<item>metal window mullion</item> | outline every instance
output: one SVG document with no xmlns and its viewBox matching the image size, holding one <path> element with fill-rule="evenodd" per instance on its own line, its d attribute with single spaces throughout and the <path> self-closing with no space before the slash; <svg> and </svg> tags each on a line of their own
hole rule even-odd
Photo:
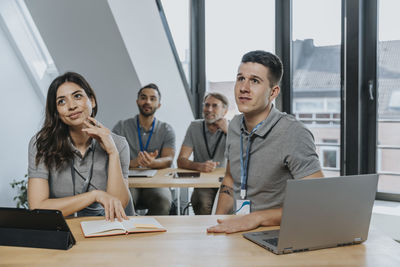
<svg viewBox="0 0 400 267">
<path fill-rule="evenodd" d="M 292 114 L 293 82 L 292 83 L 293 78 L 292 73 L 293 68 L 292 63 L 292 0 L 276 0 L 275 3 L 275 53 L 279 56 L 282 61 L 284 67 L 284 71 L 281 83 L 280 85 L 281 89 L 280 94 L 276 101 L 277 108 L 286 113 Z"/>
<path fill-rule="evenodd" d="M 361 173 L 376 173 L 377 137 L 377 116 L 378 118 L 377 95 L 377 50 L 378 35 L 377 28 L 377 9 L 377 0 L 369 0 L 363 2 L 362 11 L 362 44 L 363 48 L 362 52 L 362 76 L 361 107 L 362 125 L 361 154 Z"/>
<path fill-rule="evenodd" d="M 166 16 L 162 5 L 161 0 L 155 0 L 157 5 L 162 23 L 169 43 L 178 69 L 178 71 L 180 74 L 181 79 L 187 95 L 193 114 L 195 114 L 192 94 L 184 71 L 174 42 L 172 34 L 170 30 Z"/>
<path fill-rule="evenodd" d="M 190 33 L 191 37 L 190 42 L 191 52 L 190 56 L 191 58 L 191 62 L 190 66 L 191 70 L 191 86 L 192 100 L 194 104 L 194 113 L 196 119 L 202 118 L 202 103 L 203 99 L 206 89 L 206 81 L 205 58 L 205 0 L 191 0 L 190 5 L 190 12 L 191 16 L 190 23 Z"/>
<path fill-rule="evenodd" d="M 342 145 L 341 154 L 341 175 L 353 175 L 360 173 L 360 124 L 360 89 L 361 91 L 360 81 L 360 12 L 362 0 L 355 0 L 350 1 L 342 0 L 342 41 L 341 62 L 341 105 L 342 114 L 341 129 L 341 141 Z"/>
</svg>

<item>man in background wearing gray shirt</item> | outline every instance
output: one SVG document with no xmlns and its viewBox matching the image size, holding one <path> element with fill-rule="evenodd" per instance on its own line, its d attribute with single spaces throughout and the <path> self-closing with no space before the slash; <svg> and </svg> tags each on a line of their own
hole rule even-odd
<svg viewBox="0 0 400 267">
<path fill-rule="evenodd" d="M 136 102 L 140 112 L 136 117 L 121 121 L 114 126 L 113 132 L 126 138 L 128 142 L 130 150 L 130 168 L 135 168 L 142 167 L 156 169 L 167 168 L 171 166 L 175 152 L 175 134 L 172 128 L 169 124 L 157 120 L 154 115 L 156 111 L 161 105 L 160 103 L 161 95 L 157 85 L 150 83 L 139 90 Z M 148 209 L 148 215 L 168 215 L 171 207 L 172 199 L 170 188 L 144 188 L 140 189 L 132 188 L 130 189 L 135 208 L 143 208 Z"/>
<path fill-rule="evenodd" d="M 235 116 L 229 125 L 226 147 L 227 165 L 225 177 L 221 185 L 219 199 L 216 214 L 227 214 L 233 212 L 244 215 L 224 220 L 217 220 L 218 224 L 207 229 L 208 232 L 221 232 L 230 233 L 249 230 L 262 226 L 280 225 L 283 200 L 287 179 L 293 179 L 323 177 L 312 134 L 302 123 L 296 120 L 294 116 L 278 111 L 271 102 L 278 96 L 280 89 L 279 84 L 283 71 L 282 63 L 276 55 L 263 51 L 253 51 L 244 55 L 238 70 L 235 86 L 235 100 L 239 110 L 242 114 Z"/>
<path fill-rule="evenodd" d="M 203 119 L 192 121 L 188 129 L 179 154 L 177 162 L 179 168 L 195 170 L 202 172 L 210 172 L 214 171 L 216 167 L 226 167 L 226 161 L 224 155 L 227 130 L 228 130 L 228 121 L 224 118 L 228 109 L 228 100 L 224 95 L 217 93 L 209 93 L 204 97 L 203 106 Z M 214 188 L 195 188 L 191 198 L 193 209 L 196 215 L 206 215 L 211 213 L 215 197 L 218 189 Z M 188 158 L 194 153 L 193 161 Z"/>
</svg>

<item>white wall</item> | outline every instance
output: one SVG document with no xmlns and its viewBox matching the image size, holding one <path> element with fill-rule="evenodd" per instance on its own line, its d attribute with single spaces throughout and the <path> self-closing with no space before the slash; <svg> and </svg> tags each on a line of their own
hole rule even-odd
<svg viewBox="0 0 400 267">
<path fill-rule="evenodd" d="M 183 85 L 161 21 L 155 1 L 145 0 L 120 1 L 116 0 L 87 0 L 83 1 L 77 0 L 37 0 L 25 2 L 60 73 L 70 70 L 83 74 L 95 89 L 100 107 L 98 117 L 107 127 L 112 127 L 117 120 L 130 117 L 137 113 L 136 98 L 137 91 L 142 85 L 153 82 L 159 85 L 162 95 L 162 106 L 156 115 L 158 119 L 170 123 L 175 130 L 177 138 L 177 154 L 183 139 L 187 128 L 193 117 Z M 1 136 L 0 169 L 0 206 L 14 206 L 12 199 L 15 194 L 9 185 L 13 178 L 22 178 L 27 171 L 27 146 L 30 139 L 40 128 L 43 116 L 43 107 L 18 60 L 3 31 L 0 31 L 0 87 L 2 92 L 0 121 L 2 126 Z"/>
<path fill-rule="evenodd" d="M 152 82 L 156 83 L 160 88 L 162 96 L 162 105 L 156 114 L 157 118 L 171 124 L 175 131 L 177 139 L 177 155 L 179 150 L 188 126 L 193 117 L 186 93 L 179 75 L 178 69 L 169 44 L 163 27 L 155 0 L 108 0 L 110 7 L 122 36 L 128 52 L 136 71 L 138 77 L 142 85 Z"/>
<path fill-rule="evenodd" d="M 0 206 L 6 206 L 11 207 L 15 206 L 13 199 L 16 193 L 10 186 L 10 182 L 14 179 L 21 180 L 27 172 L 27 152 L 29 140 L 39 129 L 42 123 L 43 111 L 43 106 L 28 78 L 14 50 L 6 36 L 4 29 L 0 28 L 0 109 L 0 124 L 1 122 L 0 140 Z"/>
<path fill-rule="evenodd" d="M 148 83 L 152 82 L 158 85 L 162 94 L 161 107 L 156 114 L 158 119 L 170 123 L 175 130 L 177 139 L 177 154 L 183 139 L 187 128 L 193 117 L 181 79 L 157 9 L 156 2 L 152 0 L 139 0 L 125 1 L 87 0 L 83 1 L 77 0 L 62 1 L 46 0 L 26 1 L 33 18 L 49 50 L 60 73 L 69 70 L 74 70 L 83 74 L 93 86 L 98 98 L 100 110 L 98 117 L 106 126 L 111 127 L 119 120 L 131 117 L 138 112 L 135 101 L 138 89 Z"/>
<path fill-rule="evenodd" d="M 137 112 L 136 99 L 136 92 L 141 86 L 118 29 L 106 0 L 37 0 L 25 2 L 38 29 L 52 57 L 59 72 L 74 71 L 83 75 L 92 86 L 96 94 L 99 105 L 99 111 L 97 117 L 107 127 L 112 128 L 118 120 L 131 116 Z"/>
</svg>

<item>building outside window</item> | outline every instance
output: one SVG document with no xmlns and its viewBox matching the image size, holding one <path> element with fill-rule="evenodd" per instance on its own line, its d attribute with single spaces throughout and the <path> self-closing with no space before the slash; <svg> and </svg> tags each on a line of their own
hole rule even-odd
<svg viewBox="0 0 400 267">
<path fill-rule="evenodd" d="M 293 114 L 308 127 L 314 136 L 321 165 L 326 176 L 338 176 L 340 172 L 340 91 L 340 55 L 341 33 L 341 0 L 328 0 L 324 1 L 314 0 L 293 0 L 293 60 Z M 313 15 L 311 20 L 309 13 L 313 9 Z M 324 141 L 326 140 L 335 140 L 334 143 Z"/>
<path fill-rule="evenodd" d="M 338 176 L 340 172 L 340 156 L 341 86 L 340 82 L 341 34 L 341 16 L 342 0 L 292 0 L 293 27 L 292 32 L 293 114 L 308 127 L 314 136 L 324 173 L 328 176 Z M 260 49 L 274 52 L 275 18 L 275 1 L 253 0 L 245 4 L 252 6 L 252 12 L 243 12 L 243 2 L 238 0 L 221 0 L 215 1 L 205 0 L 206 56 L 206 83 L 208 91 L 219 92 L 227 95 L 231 105 L 228 115 L 229 119 L 238 113 L 235 103 L 233 90 L 237 68 L 244 53 L 251 50 Z M 378 65 L 378 105 L 377 124 L 378 128 L 377 153 L 377 171 L 380 175 L 378 191 L 400 194 L 400 166 L 397 162 L 400 156 L 400 120 L 400 34 L 393 25 L 400 21 L 396 11 L 400 8 L 399 0 L 380 0 L 378 11 L 379 24 Z M 313 10 L 313 15 L 310 19 L 309 10 Z M 225 12 L 227 5 L 230 10 Z M 166 2 L 175 0 L 161 0 Z"/>
</svg>

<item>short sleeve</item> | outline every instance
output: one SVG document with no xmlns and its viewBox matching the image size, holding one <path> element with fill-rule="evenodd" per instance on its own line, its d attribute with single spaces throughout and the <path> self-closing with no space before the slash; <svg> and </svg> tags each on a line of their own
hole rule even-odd
<svg viewBox="0 0 400 267">
<path fill-rule="evenodd" d="M 284 156 L 284 163 L 288 168 L 293 177 L 296 179 L 302 178 L 308 176 L 321 170 L 321 168 L 316 149 L 313 135 L 306 127 L 299 123 L 296 123 L 293 127 L 288 128 L 288 140 L 284 142 L 285 146 L 285 151 L 287 151 Z"/>
<path fill-rule="evenodd" d="M 224 156 L 228 162 L 230 160 L 229 155 L 230 148 L 232 136 L 233 131 L 232 129 L 232 125 L 234 124 L 230 123 L 228 129 L 226 140 L 226 143 Z"/>
<path fill-rule="evenodd" d="M 112 132 L 113 132 L 118 135 L 122 135 L 122 121 L 118 121 L 118 122 L 114 127 L 112 130 Z"/>
<path fill-rule="evenodd" d="M 29 143 L 28 152 L 28 177 L 31 178 L 40 178 L 49 179 L 49 172 L 43 161 L 40 161 L 38 165 L 36 165 L 36 156 L 37 152 L 36 141 L 36 136 L 33 136 Z"/>
<path fill-rule="evenodd" d="M 124 178 L 128 178 L 129 170 L 130 159 L 130 155 L 129 146 L 127 141 L 125 137 L 119 136 L 118 136 L 120 140 L 119 141 L 118 149 L 119 153 L 120 161 L 122 172 Z"/>
<path fill-rule="evenodd" d="M 171 148 L 175 149 L 175 134 L 173 128 L 168 124 L 166 124 L 166 131 L 164 141 L 163 147 L 166 148 Z"/>
<path fill-rule="evenodd" d="M 187 130 L 184 140 L 182 144 L 184 146 L 190 147 L 193 148 L 193 139 L 192 135 L 193 129 L 193 123 L 191 123 Z"/>
</svg>

